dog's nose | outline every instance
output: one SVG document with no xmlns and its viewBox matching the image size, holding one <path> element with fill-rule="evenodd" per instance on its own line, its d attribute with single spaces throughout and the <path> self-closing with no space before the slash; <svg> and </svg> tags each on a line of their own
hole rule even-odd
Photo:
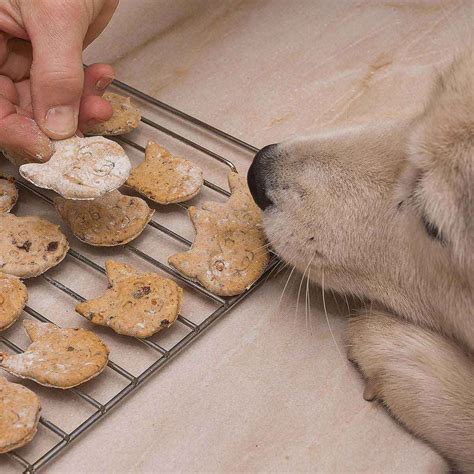
<svg viewBox="0 0 474 474">
<path fill-rule="evenodd" d="M 266 189 L 267 183 L 266 183 L 269 172 L 269 166 L 275 155 L 275 150 L 278 144 L 274 144 L 263 147 L 255 156 L 253 162 L 249 169 L 247 179 L 250 191 L 257 205 L 263 210 L 264 210 L 273 204 L 269 197 L 268 197 Z"/>
</svg>

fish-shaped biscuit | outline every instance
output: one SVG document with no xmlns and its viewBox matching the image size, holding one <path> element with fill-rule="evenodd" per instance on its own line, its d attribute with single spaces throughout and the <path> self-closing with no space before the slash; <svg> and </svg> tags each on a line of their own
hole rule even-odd
<svg viewBox="0 0 474 474">
<path fill-rule="evenodd" d="M 154 210 L 150 209 L 144 200 L 138 197 L 125 196 L 116 190 L 92 201 L 73 201 L 58 197 L 54 199 L 55 207 L 62 218 L 68 225 L 76 237 L 83 242 L 96 246 L 116 246 L 125 244 L 139 236 L 153 216 Z"/>
<path fill-rule="evenodd" d="M 80 303 L 76 307 L 77 312 L 95 324 L 108 326 L 119 334 L 143 338 L 148 337 L 161 330 L 170 326 L 177 318 L 181 307 L 183 296 L 183 290 L 173 281 L 154 273 L 140 273 L 130 266 L 119 262 L 106 261 L 106 269 L 111 287 L 99 298 Z"/>
<path fill-rule="evenodd" d="M 44 163 L 32 163 L 22 165 L 19 170 L 22 177 L 39 187 L 53 190 L 67 199 L 84 200 L 95 199 L 120 187 L 128 178 L 131 168 L 131 164 L 123 148 L 115 142 L 102 137 L 91 137 L 85 138 L 73 137 L 68 139 L 54 142 L 54 152 L 50 160 Z"/>
<path fill-rule="evenodd" d="M 184 275 L 199 282 L 203 286 L 216 295 L 227 296 L 234 296 L 242 293 L 262 275 L 269 261 L 269 256 L 265 243 L 265 238 L 261 224 L 261 212 L 251 197 L 245 178 L 231 172 L 229 176 L 229 184 L 233 195 L 224 203 L 204 203 L 201 209 L 190 207 L 188 212 L 196 231 L 195 241 L 189 251 L 171 256 L 168 260 L 171 265 Z"/>
<path fill-rule="evenodd" d="M 71 388 L 83 383 L 95 377 L 107 366 L 109 350 L 99 337 L 92 332 L 81 328 L 63 329 L 49 323 L 43 323 L 30 320 L 25 320 L 23 324 L 32 342 L 22 354 L 11 355 L 4 353 L 0 353 L 0 367 L 10 373 L 19 377 L 33 380 L 42 385 L 64 389 Z"/>
<path fill-rule="evenodd" d="M 37 431 L 41 408 L 38 396 L 33 392 L 22 385 L 10 382 L 3 377 L 0 377 L 0 453 L 5 453 L 23 446 L 32 440 Z"/>
<path fill-rule="evenodd" d="M 190 161 L 183 158 L 172 156 L 168 150 L 154 142 L 150 141 L 146 147 L 145 160 L 138 166 L 133 168 L 126 184 L 141 194 L 147 197 L 157 203 L 166 205 L 167 204 L 183 202 L 191 199 L 198 194 L 204 182 L 203 172 L 199 167 Z"/>
<path fill-rule="evenodd" d="M 107 92 L 101 97 L 111 104 L 113 111 L 112 117 L 107 121 L 87 126 L 81 131 L 86 135 L 90 136 L 101 135 L 120 135 L 128 133 L 137 128 L 140 122 L 141 116 L 140 110 L 131 103 L 130 98 L 110 92 Z"/>
<path fill-rule="evenodd" d="M 27 302 L 28 296 L 26 286 L 16 277 L 6 274 L 0 273 L 0 331 L 5 330 L 15 323 L 21 314 Z"/>
<path fill-rule="evenodd" d="M 23 278 L 30 278 L 40 275 L 63 260 L 69 248 L 66 238 L 58 226 L 48 221 L 35 216 L 20 217 L 10 214 L 0 214 L 0 272 Z"/>
</svg>

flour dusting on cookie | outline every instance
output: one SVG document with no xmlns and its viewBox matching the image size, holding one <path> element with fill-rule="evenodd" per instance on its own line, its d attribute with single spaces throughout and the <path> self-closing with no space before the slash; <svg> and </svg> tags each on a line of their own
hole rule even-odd
<svg viewBox="0 0 474 474">
<path fill-rule="evenodd" d="M 6 177 L 0 176 L 0 213 L 5 213 L 10 211 L 15 205 L 18 199 L 18 191 L 16 187 L 14 178 L 10 177 Z"/>
<path fill-rule="evenodd" d="M 39 187 L 53 190 L 67 199 L 80 200 L 94 199 L 118 188 L 124 183 L 130 174 L 131 164 L 123 148 L 115 142 L 102 137 L 94 137 L 84 138 L 74 137 L 69 139 L 54 142 L 54 154 L 48 162 L 39 164 L 25 164 L 20 167 L 20 174 L 26 179 Z"/>
<path fill-rule="evenodd" d="M 42 385 L 64 389 L 71 388 L 87 381 L 95 377 L 107 366 L 109 350 L 99 337 L 90 331 L 81 328 L 67 329 L 62 329 L 50 323 L 43 323 L 25 319 L 24 326 L 32 342 L 24 353 L 13 355 L 5 353 L 0 353 L 0 367 L 10 373 L 19 377 L 33 380 Z"/>
</svg>

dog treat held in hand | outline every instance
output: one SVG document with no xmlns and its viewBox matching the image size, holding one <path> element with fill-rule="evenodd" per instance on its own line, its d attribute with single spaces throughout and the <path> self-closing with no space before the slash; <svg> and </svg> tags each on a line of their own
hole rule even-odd
<svg viewBox="0 0 474 474">
<path fill-rule="evenodd" d="M 26 331 L 32 342 L 23 354 L 11 355 L 4 353 L 0 353 L 0 367 L 10 373 L 19 377 L 33 380 L 42 385 L 64 389 L 72 388 L 95 377 L 107 366 L 109 350 L 99 337 L 92 332 L 81 328 L 73 329 L 62 329 L 50 323 L 44 323 L 28 320 L 23 322 Z"/>
<path fill-rule="evenodd" d="M 32 440 L 36 433 L 40 415 L 41 408 L 38 396 L 33 392 L 22 385 L 10 382 L 3 377 L 0 377 L 0 453 L 5 453 L 23 446 Z"/>
<path fill-rule="evenodd" d="M 16 277 L 9 275 L 0 273 L 0 331 L 6 330 L 8 328 L 19 318 L 26 304 L 28 297 L 26 286 Z"/>
<path fill-rule="evenodd" d="M 261 212 L 253 201 L 244 178 L 231 173 L 228 180 L 233 194 L 225 204 L 215 203 L 204 203 L 202 210 L 191 206 L 188 212 L 196 231 L 196 235 L 193 245 L 189 251 L 171 256 L 168 260 L 170 264 L 187 277 L 194 279 L 214 294 L 224 296 L 231 296 L 240 294 L 244 291 L 261 276 L 269 261 L 269 256 L 265 246 L 265 238 L 261 225 Z"/>
<path fill-rule="evenodd" d="M 170 326 L 177 318 L 183 300 L 183 290 L 173 281 L 154 273 L 140 273 L 130 266 L 125 264 L 112 261 L 108 261 L 105 266 L 111 287 L 102 297 L 81 303 L 76 306 L 76 311 L 95 324 L 108 326 L 119 334 L 143 338 L 149 337 L 162 329 Z"/>
<path fill-rule="evenodd" d="M 182 202 L 189 200 L 198 194 L 204 182 L 203 173 L 201 169 L 190 161 L 179 157 L 175 157 L 170 154 L 168 150 L 157 144 L 150 141 L 147 146 L 145 154 L 145 161 L 132 170 L 126 184 L 141 194 L 160 204 L 168 204 Z"/>
<path fill-rule="evenodd" d="M 74 137 L 69 139 L 54 142 L 54 152 L 49 162 L 38 164 L 25 164 L 20 167 L 20 174 L 26 179 L 39 187 L 53 190 L 67 199 L 82 200 L 94 199 L 120 187 L 126 180 L 130 174 L 131 164 L 122 147 L 116 143 L 103 137 L 96 137 L 82 138 Z"/>
<path fill-rule="evenodd" d="M 36 216 L 20 217 L 10 214 L 0 214 L 0 272 L 23 278 L 35 277 L 43 273 L 63 260 L 69 248 L 66 238 L 58 226 Z"/>
<path fill-rule="evenodd" d="M 152 217 L 154 210 L 150 209 L 143 199 L 124 195 L 117 190 L 91 201 L 73 201 L 58 197 L 54 200 L 55 207 L 62 218 L 68 225 L 76 237 L 83 242 L 96 246 L 115 246 L 127 243 L 139 236 Z"/>
<path fill-rule="evenodd" d="M 85 135 L 120 135 L 128 133 L 137 128 L 140 122 L 141 116 L 140 110 L 138 108 L 131 104 L 129 97 L 125 97 L 111 92 L 107 92 L 101 97 L 111 104 L 113 110 L 113 114 L 111 118 L 105 122 L 94 124 L 87 126 L 82 130 Z"/>
<path fill-rule="evenodd" d="M 0 176 L 0 213 L 6 213 L 10 211 L 15 205 L 18 199 L 18 191 L 14 183 L 14 178 Z"/>
</svg>

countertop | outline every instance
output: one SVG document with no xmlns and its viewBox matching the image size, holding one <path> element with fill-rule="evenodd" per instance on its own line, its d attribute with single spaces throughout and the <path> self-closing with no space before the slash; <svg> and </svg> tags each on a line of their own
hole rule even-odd
<svg viewBox="0 0 474 474">
<path fill-rule="evenodd" d="M 300 277 L 295 275 L 278 305 L 288 274 L 283 271 L 226 316 L 99 425 L 44 471 L 50 473 L 227 471 L 305 471 L 335 473 L 433 473 L 446 471 L 446 464 L 432 449 L 406 432 L 379 406 L 362 400 L 363 380 L 346 358 L 342 335 L 348 310 L 343 300 L 326 294 L 327 318 L 320 288 L 311 286 L 311 307 L 308 315 L 301 300 L 297 310 L 297 296 Z M 258 147 L 328 127 L 373 121 L 378 123 L 415 113 L 422 107 L 434 73 L 469 43 L 474 19 L 472 1 L 421 1 L 413 2 L 321 0 L 122 0 L 116 15 L 103 35 L 86 51 L 85 62 L 110 62 L 116 68 L 117 78 Z M 243 158 L 237 165 L 244 172 L 251 161 Z"/>
</svg>

